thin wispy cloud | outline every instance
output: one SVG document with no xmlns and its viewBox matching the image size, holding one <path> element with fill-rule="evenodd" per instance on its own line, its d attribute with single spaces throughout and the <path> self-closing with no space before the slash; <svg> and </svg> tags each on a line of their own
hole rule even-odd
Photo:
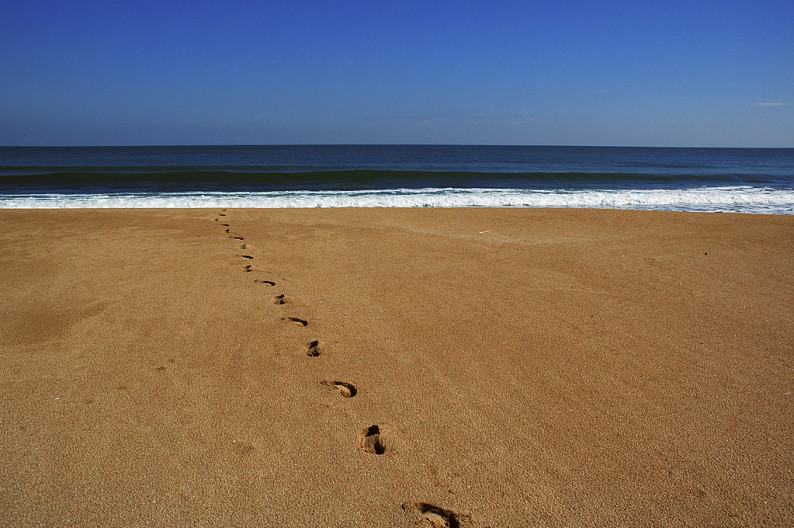
<svg viewBox="0 0 794 528">
<path fill-rule="evenodd" d="M 781 102 L 757 102 L 752 104 L 753 107 L 778 107 L 787 106 L 787 103 Z"/>
</svg>

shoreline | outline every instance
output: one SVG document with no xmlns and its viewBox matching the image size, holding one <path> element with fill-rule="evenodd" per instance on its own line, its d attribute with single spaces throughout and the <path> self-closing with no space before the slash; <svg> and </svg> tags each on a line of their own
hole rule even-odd
<svg viewBox="0 0 794 528">
<path fill-rule="evenodd" d="M 51 524 L 166 524 L 323 526 L 411 526 L 420 519 L 453 519 L 461 526 L 785 525 L 794 521 L 794 399 L 794 348 L 789 334 L 794 325 L 794 219 L 790 215 L 585 209 L 423 208 L 229 209 L 220 216 L 217 209 L 140 209 L 0 210 L 0 281 L 4 288 L 0 342 L 2 407 L 0 493 L 0 519 L 8 525 Z"/>
<path fill-rule="evenodd" d="M 280 212 L 316 210 L 327 211 L 339 210 L 344 211 L 409 211 L 426 210 L 459 211 L 473 210 L 478 211 L 531 211 L 548 213 L 553 212 L 593 212 L 616 213 L 640 213 L 681 215 L 694 214 L 782 217 L 794 216 L 794 214 L 778 213 L 753 213 L 718 211 L 694 211 L 650 209 L 627 209 L 565 206 L 555 207 L 533 207 L 468 206 L 462 207 L 450 206 L 428 207 L 398 206 L 311 207 L 230 207 L 221 206 L 217 207 L 85 207 L 63 208 L 0 208 L 0 212 L 66 212 L 153 212 L 157 211 L 168 212 L 204 212 L 210 214 L 216 213 L 221 210 L 255 213 L 256 212 Z"/>
<path fill-rule="evenodd" d="M 410 189 L 403 188 L 348 191 L 338 190 L 316 190 L 254 191 L 229 199 L 229 192 L 206 192 L 198 196 L 189 192 L 137 194 L 114 193 L 104 194 L 30 194 L 26 195 L 0 194 L 0 210 L 54 210 L 129 209 L 216 209 L 222 207 L 237 209 L 340 209 L 351 208 L 374 209 L 432 208 L 447 209 L 578 209 L 632 211 L 707 212 L 738 214 L 761 214 L 794 215 L 794 191 L 787 189 L 711 187 L 707 188 L 651 189 L 589 189 L 544 191 L 531 189 L 439 188 Z"/>
</svg>

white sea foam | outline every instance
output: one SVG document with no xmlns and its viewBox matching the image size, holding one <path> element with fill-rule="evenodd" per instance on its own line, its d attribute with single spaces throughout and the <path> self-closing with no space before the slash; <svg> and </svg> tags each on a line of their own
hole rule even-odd
<svg viewBox="0 0 794 528">
<path fill-rule="evenodd" d="M 636 209 L 781 214 L 794 214 L 794 190 L 748 187 L 712 187 L 689 189 L 621 190 L 612 189 L 594 190 L 457 189 L 441 189 L 437 188 L 345 191 L 296 191 L 237 193 L 204 193 L 200 192 L 161 194 L 54 194 L 0 195 L 0 208 L 56 209 L 61 208 L 210 208 L 221 207 L 266 208 L 361 207 L 528 207 Z"/>
</svg>

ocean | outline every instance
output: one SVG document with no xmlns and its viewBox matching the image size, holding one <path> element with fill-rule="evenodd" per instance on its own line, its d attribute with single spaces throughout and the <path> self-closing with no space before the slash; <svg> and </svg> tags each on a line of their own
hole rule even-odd
<svg viewBox="0 0 794 528">
<path fill-rule="evenodd" d="M 302 146 L 15 147 L 0 147 L 0 208 L 105 208 L 238 207 L 261 208 L 320 207 L 562 207 L 782 214 L 794 214 L 794 149 L 668 148 L 604 147 L 345 145 L 310 145 Z"/>
</svg>

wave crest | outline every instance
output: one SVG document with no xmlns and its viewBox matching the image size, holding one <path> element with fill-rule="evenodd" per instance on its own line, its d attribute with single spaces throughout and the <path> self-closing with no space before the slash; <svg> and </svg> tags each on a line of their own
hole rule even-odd
<svg viewBox="0 0 794 528">
<path fill-rule="evenodd" d="M 734 187 L 708 187 L 684 189 L 609 189 L 549 190 L 461 188 L 389 189 L 383 190 L 231 192 L 127 193 L 84 194 L 65 194 L 45 193 L 0 195 L 0 208 L 56 209 L 61 208 L 213 208 L 217 207 L 268 208 L 362 207 L 487 207 L 641 209 L 687 211 L 780 214 L 794 214 L 794 191 L 759 187 L 738 186 Z"/>
</svg>

